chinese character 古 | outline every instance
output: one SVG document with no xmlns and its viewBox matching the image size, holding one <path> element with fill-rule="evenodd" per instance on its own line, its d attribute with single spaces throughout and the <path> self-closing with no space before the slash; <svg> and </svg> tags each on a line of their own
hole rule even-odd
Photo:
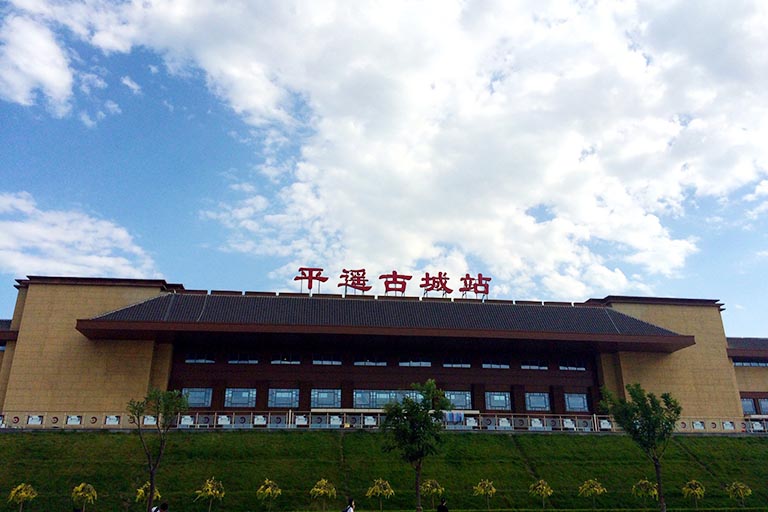
<svg viewBox="0 0 768 512">
<path fill-rule="evenodd" d="M 384 274 L 379 276 L 379 279 L 384 279 L 385 293 L 392 291 L 398 293 L 404 293 L 407 285 L 407 281 L 411 279 L 411 275 L 398 274 L 394 269 L 391 274 Z"/>
</svg>

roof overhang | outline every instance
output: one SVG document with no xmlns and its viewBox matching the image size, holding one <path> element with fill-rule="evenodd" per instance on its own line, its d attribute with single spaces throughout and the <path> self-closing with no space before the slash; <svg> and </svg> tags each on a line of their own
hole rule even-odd
<svg viewBox="0 0 768 512">
<path fill-rule="evenodd" d="M 324 325 L 246 324 L 230 323 L 186 323 L 123 321 L 90 319 L 79 319 L 76 325 L 76 329 L 91 340 L 151 340 L 190 333 L 203 334 L 220 334 L 224 333 L 241 334 L 272 333 L 355 335 L 384 336 L 437 337 L 464 339 L 486 339 L 565 343 L 571 346 L 595 350 L 599 352 L 657 352 L 670 353 L 694 345 L 694 336 L 670 335 L 641 335 L 593 334 L 558 332 L 460 329 L 332 326 Z"/>
<path fill-rule="evenodd" d="M 0 341 L 16 341 L 18 337 L 18 331 L 14 330 L 0 330 Z"/>
<path fill-rule="evenodd" d="M 754 348 L 727 348 L 727 353 L 728 357 L 732 358 L 759 359 L 764 359 L 768 360 L 768 349 Z"/>
</svg>

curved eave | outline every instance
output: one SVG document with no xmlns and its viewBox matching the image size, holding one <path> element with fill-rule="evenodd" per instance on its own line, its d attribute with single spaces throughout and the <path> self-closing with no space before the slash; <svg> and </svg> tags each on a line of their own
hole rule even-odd
<svg viewBox="0 0 768 512">
<path fill-rule="evenodd" d="M 16 341 L 18 337 L 18 331 L 10 330 L 6 331 L 0 331 L 0 341 Z"/>
<path fill-rule="evenodd" d="M 764 359 L 768 360 L 768 349 L 752 348 L 728 348 L 727 353 L 728 357 L 733 358 L 758 359 Z"/>
<path fill-rule="evenodd" d="M 661 352 L 670 353 L 695 344 L 694 336 L 670 335 L 652 335 L 648 336 L 534 331 L 479 330 L 424 328 L 372 327 L 331 326 L 325 325 L 240 324 L 232 323 L 189 323 L 109 321 L 86 319 L 79 319 L 76 325 L 77 330 L 92 340 L 130 340 L 135 339 L 152 340 L 172 334 L 199 333 L 277 333 L 361 335 L 436 337 L 474 339 L 495 339 L 524 340 L 548 342 L 563 342 L 581 345 L 602 352 L 634 351 L 641 352 Z"/>
</svg>

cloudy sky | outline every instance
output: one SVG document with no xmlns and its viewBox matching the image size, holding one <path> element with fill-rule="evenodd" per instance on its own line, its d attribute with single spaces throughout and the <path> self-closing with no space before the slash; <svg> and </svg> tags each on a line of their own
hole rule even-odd
<svg viewBox="0 0 768 512">
<path fill-rule="evenodd" d="M 321 267 L 330 278 L 320 291 L 336 293 L 341 269 L 365 269 L 374 293 L 384 292 L 378 275 L 394 270 L 414 276 L 405 294 L 420 295 L 419 280 L 426 273 L 446 272 L 455 291 L 464 274 L 492 276 L 490 298 L 579 301 L 612 293 L 721 299 L 729 336 L 768 336 L 768 34 L 768 4 L 760 1 L 534 1 L 330 2 L 181 0 L 83 1 L 11 0 L 0 5 L 0 318 L 12 315 L 15 278 L 36 274 L 165 278 L 190 288 L 300 291 L 293 278 L 301 266 Z"/>
</svg>

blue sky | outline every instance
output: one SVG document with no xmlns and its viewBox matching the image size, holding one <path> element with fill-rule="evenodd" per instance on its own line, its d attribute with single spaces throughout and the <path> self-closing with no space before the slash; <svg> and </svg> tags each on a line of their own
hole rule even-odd
<svg viewBox="0 0 768 512">
<path fill-rule="evenodd" d="M 0 279 L 0 317 L 11 317 L 15 297 L 14 280 L 31 274 L 162 278 L 196 289 L 299 290 L 294 278 L 300 266 L 321 266 L 331 278 L 321 291 L 335 291 L 342 268 L 365 268 L 376 293 L 384 292 L 378 275 L 394 270 L 415 275 L 406 294 L 418 296 L 421 275 L 446 271 L 455 289 L 464 273 L 492 276 L 490 298 L 578 301 L 613 294 L 721 299 L 729 336 L 768 336 L 768 165 L 768 60 L 767 9 L 763 2 L 342 2 L 84 1 L 13 0 L 0 5 Z"/>
</svg>

